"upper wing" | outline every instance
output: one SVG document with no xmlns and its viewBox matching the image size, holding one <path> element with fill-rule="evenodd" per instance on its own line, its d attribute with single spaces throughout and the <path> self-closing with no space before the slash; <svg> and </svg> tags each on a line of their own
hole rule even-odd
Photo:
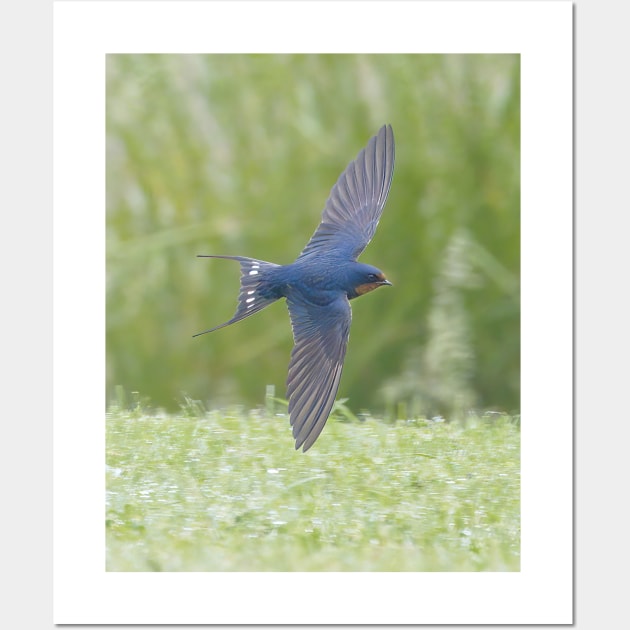
<svg viewBox="0 0 630 630">
<path fill-rule="evenodd" d="M 344 257 L 356 260 L 372 238 L 376 230 L 391 184 L 394 165 L 394 138 L 391 126 L 387 125 L 381 128 L 378 133 L 348 166 L 339 178 L 331 192 L 322 215 L 322 221 L 298 258 L 302 258 L 318 252 L 328 252 L 332 250 Z"/>
<path fill-rule="evenodd" d="M 288 305 L 293 331 L 295 345 L 292 351 L 287 380 L 287 396 L 289 400 L 289 415 L 297 450 L 303 445 L 303 451 L 309 450 L 322 431 L 334 402 L 338 388 L 348 341 L 351 318 L 351 309 L 347 298 L 344 294 L 327 306 L 317 306 L 302 301 L 288 300 Z"/>
</svg>

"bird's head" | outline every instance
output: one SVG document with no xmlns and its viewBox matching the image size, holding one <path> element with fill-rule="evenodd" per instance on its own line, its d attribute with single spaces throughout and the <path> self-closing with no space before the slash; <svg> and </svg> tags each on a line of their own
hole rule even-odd
<svg viewBox="0 0 630 630">
<path fill-rule="evenodd" d="M 387 280 L 383 272 L 372 266 L 360 263 L 356 263 L 351 272 L 350 277 L 348 296 L 349 300 L 355 298 L 382 286 L 391 286 L 392 283 Z"/>
</svg>

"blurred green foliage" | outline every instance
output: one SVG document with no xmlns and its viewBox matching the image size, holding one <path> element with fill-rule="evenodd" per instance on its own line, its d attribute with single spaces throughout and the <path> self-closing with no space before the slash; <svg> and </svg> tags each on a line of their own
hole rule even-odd
<svg viewBox="0 0 630 630">
<path fill-rule="evenodd" d="M 354 319 L 340 392 L 352 410 L 383 409 L 388 417 L 409 414 L 452 414 L 471 408 L 518 411 L 520 404 L 520 63 L 519 55 L 108 55 L 107 64 L 107 395 L 111 401 L 115 385 L 140 392 L 167 409 L 177 408 L 185 393 L 214 407 L 235 402 L 251 405 L 262 402 L 267 383 L 283 391 L 292 339 L 287 310 L 279 303 L 235 326 L 193 340 L 192 334 L 228 320 L 237 306 L 239 266 L 231 261 L 197 259 L 196 253 L 244 255 L 283 264 L 294 260 L 314 231 L 330 189 L 337 177 L 383 123 L 392 123 L 396 139 L 396 165 L 391 193 L 375 238 L 360 260 L 381 267 L 394 285 L 353 302 Z"/>
</svg>

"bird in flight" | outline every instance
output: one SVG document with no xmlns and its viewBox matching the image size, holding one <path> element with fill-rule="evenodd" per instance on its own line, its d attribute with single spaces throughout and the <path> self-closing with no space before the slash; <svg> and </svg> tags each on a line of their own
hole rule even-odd
<svg viewBox="0 0 630 630">
<path fill-rule="evenodd" d="M 310 240 L 295 261 L 287 266 L 241 256 L 203 255 L 198 257 L 231 259 L 240 262 L 240 290 L 236 313 L 229 321 L 193 336 L 198 336 L 235 323 L 259 311 L 280 298 L 286 298 L 292 327 L 294 342 L 289 365 L 287 383 L 288 409 L 296 450 L 302 447 L 304 452 L 312 446 L 324 427 L 337 394 L 348 342 L 352 315 L 349 301 L 379 287 L 391 284 L 380 269 L 356 261 L 374 235 L 386 201 L 392 180 L 394 164 L 394 137 L 391 125 L 384 125 L 346 168 L 332 189 L 323 211 L 321 221 Z"/>
</svg>

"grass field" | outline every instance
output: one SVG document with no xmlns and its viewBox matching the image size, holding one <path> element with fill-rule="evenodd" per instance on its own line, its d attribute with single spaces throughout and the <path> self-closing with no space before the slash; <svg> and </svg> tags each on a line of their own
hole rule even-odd
<svg viewBox="0 0 630 630">
<path fill-rule="evenodd" d="M 280 405 L 268 396 L 266 409 L 207 411 L 189 400 L 177 414 L 150 413 L 140 405 L 132 412 L 114 404 L 107 414 L 107 486 L 106 515 L 107 571 L 518 571 L 520 567 L 520 427 L 518 418 L 495 414 L 469 417 L 462 423 L 418 419 L 388 423 L 371 418 L 353 419 L 341 405 L 312 449 L 306 454 L 294 450 L 288 420 Z"/>
</svg>

